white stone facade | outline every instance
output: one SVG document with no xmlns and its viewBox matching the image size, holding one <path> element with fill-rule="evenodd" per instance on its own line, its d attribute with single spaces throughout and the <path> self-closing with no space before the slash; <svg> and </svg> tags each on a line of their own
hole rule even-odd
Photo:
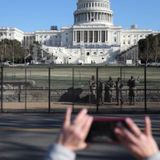
<svg viewBox="0 0 160 160">
<path fill-rule="evenodd" d="M 30 33 L 26 33 L 21 31 L 17 29 L 11 29 L 6 30 L 6 34 L 1 35 L 4 30 L 0 29 L 0 40 L 6 37 L 10 39 L 16 39 L 23 43 L 26 48 L 35 41 L 37 41 L 43 45 L 43 50 L 56 57 L 59 60 L 54 62 L 57 63 L 107 63 L 114 62 L 115 55 L 129 48 L 134 45 L 136 45 L 139 40 L 146 37 L 147 35 L 157 33 L 151 30 L 139 29 L 135 26 L 133 26 L 129 29 L 124 29 L 120 26 L 113 25 L 113 12 L 110 6 L 110 0 L 77 0 L 77 8 L 74 14 L 74 24 L 70 27 L 64 27 L 59 30 L 37 31 Z"/>
<path fill-rule="evenodd" d="M 4 39 L 14 40 L 15 39 L 22 43 L 24 39 L 24 32 L 16 28 L 4 27 L 0 27 L 0 41 Z"/>
</svg>

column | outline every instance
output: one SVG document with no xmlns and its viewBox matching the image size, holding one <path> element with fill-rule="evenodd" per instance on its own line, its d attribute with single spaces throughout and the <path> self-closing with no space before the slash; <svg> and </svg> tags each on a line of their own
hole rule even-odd
<svg viewBox="0 0 160 160">
<path fill-rule="evenodd" d="M 92 43 L 94 43 L 94 30 L 91 32 L 93 32 Z"/>
<path fill-rule="evenodd" d="M 73 30 L 73 37 L 72 38 L 74 42 L 75 40 L 75 32 Z"/>
<path fill-rule="evenodd" d="M 107 14 L 105 12 L 105 21 L 107 21 Z"/>
<path fill-rule="evenodd" d="M 102 13 L 100 13 L 100 19 L 102 22 Z"/>
<path fill-rule="evenodd" d="M 107 14 L 107 20 L 109 23 L 109 14 Z"/>
<path fill-rule="evenodd" d="M 98 21 L 100 21 L 100 13 L 98 13 Z"/>
<path fill-rule="evenodd" d="M 108 42 L 108 32 L 107 30 L 105 36 L 106 34 L 106 42 Z"/>
<path fill-rule="evenodd" d="M 102 37 L 102 31 L 98 31 L 101 32 L 99 34 L 100 42 L 103 42 L 101 41 Z"/>
<path fill-rule="evenodd" d="M 84 31 L 80 31 L 80 42 L 84 42 Z"/>
<path fill-rule="evenodd" d="M 87 23 L 89 20 L 89 14 L 87 13 L 86 12 L 87 16 Z"/>
<path fill-rule="evenodd" d="M 103 22 L 103 13 L 101 13 L 101 19 Z"/>
<path fill-rule="evenodd" d="M 95 14 L 95 19 L 97 22 L 97 11 Z"/>
<path fill-rule="evenodd" d="M 87 42 L 88 44 L 89 42 L 89 31 L 87 31 L 87 39 L 88 37 Z"/>
<path fill-rule="evenodd" d="M 90 11 L 90 22 L 92 19 L 92 13 Z"/>
<path fill-rule="evenodd" d="M 106 37 L 106 33 L 107 33 L 105 30 L 105 43 L 107 41 Z"/>
<path fill-rule="evenodd" d="M 98 31 L 98 42 L 100 42 L 100 31 Z"/>
</svg>

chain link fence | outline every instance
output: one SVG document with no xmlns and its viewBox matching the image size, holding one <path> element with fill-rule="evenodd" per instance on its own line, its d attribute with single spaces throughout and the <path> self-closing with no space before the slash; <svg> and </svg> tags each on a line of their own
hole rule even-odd
<svg viewBox="0 0 160 160">
<path fill-rule="evenodd" d="M 0 95 L 1 103 L 1 112 L 64 112 L 66 108 L 71 105 L 75 111 L 83 108 L 87 108 L 93 112 L 112 112 L 110 113 L 131 111 L 136 112 L 141 111 L 145 112 L 160 111 L 160 69 L 157 67 L 151 67 L 143 66 L 139 67 L 123 66 L 37 66 L 15 67 L 5 67 L 1 66 L 0 73 L 0 78 L 1 80 L 0 85 L 1 91 Z"/>
</svg>

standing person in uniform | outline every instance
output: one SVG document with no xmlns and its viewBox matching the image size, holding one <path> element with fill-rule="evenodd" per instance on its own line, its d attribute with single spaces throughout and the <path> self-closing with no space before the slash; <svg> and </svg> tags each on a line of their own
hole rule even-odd
<svg viewBox="0 0 160 160">
<path fill-rule="evenodd" d="M 109 76 L 109 80 L 105 83 L 105 101 L 110 102 L 112 102 L 112 92 L 114 85 L 114 83 L 111 76 L 110 78 Z"/>
<path fill-rule="evenodd" d="M 117 105 L 121 104 L 119 103 L 123 104 L 122 90 L 123 85 L 121 80 L 122 79 L 118 77 L 115 85 L 116 91 L 116 97 Z"/>
<path fill-rule="evenodd" d="M 103 104 L 103 93 L 102 95 L 103 91 L 103 84 L 101 80 L 99 80 L 98 83 L 98 101 L 100 105 L 100 103 Z"/>
<path fill-rule="evenodd" d="M 91 103 L 94 103 L 96 99 L 96 84 L 95 77 L 96 76 L 92 75 L 91 80 L 89 82 L 90 93 L 90 97 Z"/>
<path fill-rule="evenodd" d="M 134 105 L 135 103 L 135 80 L 133 76 L 132 75 L 130 79 L 129 79 L 127 84 L 129 88 L 129 103 L 130 105 Z"/>
</svg>

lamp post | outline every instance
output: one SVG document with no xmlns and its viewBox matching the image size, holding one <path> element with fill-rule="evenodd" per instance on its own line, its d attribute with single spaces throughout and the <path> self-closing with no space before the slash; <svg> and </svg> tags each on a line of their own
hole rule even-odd
<svg viewBox="0 0 160 160">
<path fill-rule="evenodd" d="M 14 53 L 14 41 L 13 39 L 12 48 L 12 62 L 14 67 L 14 60 L 15 62 L 14 58 L 15 60 Z"/>
</svg>

